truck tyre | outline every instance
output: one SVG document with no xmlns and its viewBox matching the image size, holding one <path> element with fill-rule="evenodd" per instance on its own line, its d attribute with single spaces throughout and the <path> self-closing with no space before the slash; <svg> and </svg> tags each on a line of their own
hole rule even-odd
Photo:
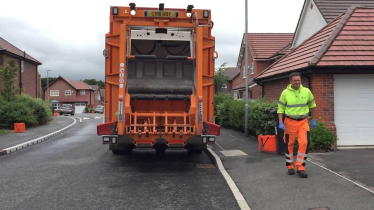
<svg viewBox="0 0 374 210">
<path fill-rule="evenodd" d="M 116 155 L 120 154 L 121 152 L 121 150 L 112 150 L 112 153 Z"/>
<path fill-rule="evenodd" d="M 127 155 L 131 155 L 132 153 L 132 149 L 125 149 L 124 151 L 123 149 L 123 154 Z"/>
<path fill-rule="evenodd" d="M 188 149 L 188 154 L 202 154 L 202 149 L 190 149 L 192 148 Z"/>
<path fill-rule="evenodd" d="M 165 149 L 161 148 L 160 149 L 156 149 L 156 155 L 159 156 L 165 156 Z"/>
</svg>

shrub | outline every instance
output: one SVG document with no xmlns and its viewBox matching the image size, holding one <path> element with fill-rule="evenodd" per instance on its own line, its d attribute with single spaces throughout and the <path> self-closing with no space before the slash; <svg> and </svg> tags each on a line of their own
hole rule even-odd
<svg viewBox="0 0 374 210">
<path fill-rule="evenodd" d="M 232 98 L 226 98 L 224 101 L 218 104 L 217 105 L 217 111 L 216 120 L 218 124 L 223 126 L 226 127 L 232 127 L 230 126 L 229 113 L 229 108 L 231 105 L 231 104 L 235 103 L 235 100 Z"/>
<path fill-rule="evenodd" d="M 265 135 L 273 135 L 275 134 L 274 123 L 274 119 L 273 115 L 270 111 L 276 107 L 277 107 L 277 102 L 273 101 L 274 102 L 268 102 L 264 99 L 259 99 L 258 101 L 252 102 L 249 103 L 248 124 L 249 129 L 258 135 L 260 134 Z"/>
<path fill-rule="evenodd" d="M 310 142 L 309 149 L 312 150 L 329 150 L 333 144 L 335 144 L 337 138 L 335 134 L 330 131 L 325 125 L 326 124 L 318 121 L 317 120 L 317 124 L 315 128 L 310 130 Z"/>
<path fill-rule="evenodd" d="M 25 123 L 26 127 L 31 127 L 37 125 L 41 125 L 46 123 L 52 119 L 51 107 L 49 103 L 41 100 L 42 99 L 36 99 L 31 97 L 27 95 L 21 95 L 14 100 L 9 102 L 7 102 L 4 98 L 0 98 L 0 127 L 13 129 L 14 123 L 18 123 L 23 122 Z"/>
</svg>

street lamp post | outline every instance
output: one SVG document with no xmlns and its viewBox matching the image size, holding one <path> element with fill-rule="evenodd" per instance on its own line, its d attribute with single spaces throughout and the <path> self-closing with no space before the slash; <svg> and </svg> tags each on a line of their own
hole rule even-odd
<svg viewBox="0 0 374 210">
<path fill-rule="evenodd" d="M 245 0 L 245 40 L 245 75 L 246 95 L 245 114 L 245 135 L 247 136 L 249 135 L 248 126 L 248 87 L 248 48 L 248 11 L 247 13 L 248 7 L 248 0 Z"/>
<path fill-rule="evenodd" d="M 49 94 L 50 96 L 49 89 L 49 79 L 48 72 L 53 70 L 47 70 L 47 97 L 48 95 L 47 100 L 49 103 Z"/>
</svg>

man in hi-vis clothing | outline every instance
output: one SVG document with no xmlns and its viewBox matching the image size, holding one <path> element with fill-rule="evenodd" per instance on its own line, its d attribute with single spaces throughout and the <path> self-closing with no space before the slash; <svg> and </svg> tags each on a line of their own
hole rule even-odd
<svg viewBox="0 0 374 210">
<path fill-rule="evenodd" d="M 288 169 L 288 175 L 295 175 L 295 167 L 293 155 L 293 148 L 296 137 L 298 134 L 298 140 L 299 148 L 296 160 L 297 174 L 303 178 L 307 178 L 308 176 L 305 170 L 305 165 L 307 157 L 309 144 L 310 144 L 310 131 L 307 118 L 309 114 L 309 110 L 311 110 L 312 118 L 312 123 L 311 128 L 313 129 L 316 125 L 315 115 L 314 111 L 316 106 L 314 98 L 310 90 L 301 85 L 301 75 L 298 73 L 292 73 L 289 78 L 291 83 L 282 93 L 279 100 L 278 105 L 279 128 L 285 130 L 284 140 L 287 145 L 288 143 L 288 151 L 286 151 L 286 165 Z M 283 114 L 285 114 L 285 120 L 283 124 Z"/>
</svg>

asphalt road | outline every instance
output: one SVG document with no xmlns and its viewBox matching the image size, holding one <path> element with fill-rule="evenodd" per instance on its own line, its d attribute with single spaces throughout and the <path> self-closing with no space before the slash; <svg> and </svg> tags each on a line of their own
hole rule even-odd
<svg viewBox="0 0 374 210">
<path fill-rule="evenodd" d="M 165 157 L 157 157 L 154 150 L 135 150 L 132 156 L 120 155 L 113 155 L 108 149 L 108 145 L 102 145 L 101 138 L 96 135 L 96 125 L 102 122 L 102 118 L 96 119 L 94 114 L 84 116 L 77 116 L 83 118 L 81 123 L 79 119 L 75 126 L 63 134 L 40 144 L 0 157 L 0 193 L 1 209 L 174 209 L 239 209 L 235 199 L 226 182 L 217 168 L 208 167 L 213 163 L 206 153 L 190 156 L 185 150 L 167 151 Z"/>
</svg>

